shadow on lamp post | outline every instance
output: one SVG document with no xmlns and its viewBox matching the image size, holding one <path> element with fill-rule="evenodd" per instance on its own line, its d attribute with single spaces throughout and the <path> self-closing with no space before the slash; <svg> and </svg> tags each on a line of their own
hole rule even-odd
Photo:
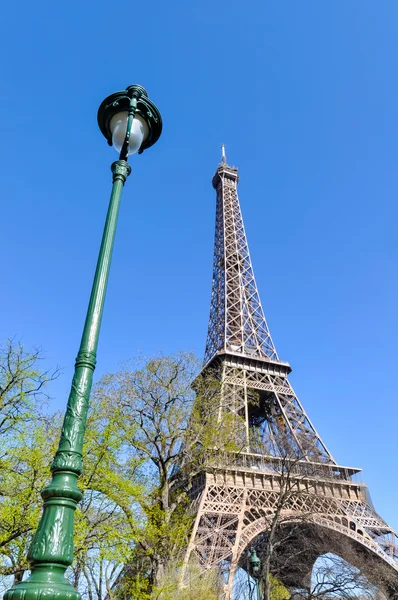
<svg viewBox="0 0 398 600">
<path fill-rule="evenodd" d="M 83 496 L 77 486 L 77 480 L 82 471 L 82 449 L 93 374 L 96 363 L 96 353 L 120 202 L 123 186 L 131 170 L 127 160 L 130 154 L 141 153 L 157 141 L 162 131 L 161 115 L 155 105 L 150 101 L 144 88 L 138 85 L 131 85 L 124 91 L 115 93 L 104 100 L 98 111 L 98 124 L 109 145 L 113 145 L 120 154 L 119 159 L 112 164 L 113 185 L 87 313 L 62 429 L 58 449 L 51 467 L 52 481 L 42 492 L 44 507 L 42 516 L 28 553 L 31 574 L 27 580 L 17 584 L 4 595 L 5 600 L 80 600 L 80 595 L 64 577 L 67 567 L 71 565 L 73 558 L 74 510 Z"/>
</svg>

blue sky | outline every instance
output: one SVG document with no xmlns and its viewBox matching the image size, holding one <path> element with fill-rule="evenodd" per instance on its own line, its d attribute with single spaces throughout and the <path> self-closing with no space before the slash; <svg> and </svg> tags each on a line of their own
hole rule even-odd
<svg viewBox="0 0 398 600">
<path fill-rule="evenodd" d="M 377 510 L 398 530 L 396 453 L 397 393 L 395 382 L 398 360 L 398 249 L 397 240 L 398 144 L 397 73 L 398 5 L 395 1 L 343 0 L 209 1 L 117 5 L 99 0 L 33 3 L 24 1 L 3 5 L 1 123 L 3 143 L 0 148 L 2 291 L 0 299 L 0 339 L 15 336 L 28 346 L 41 345 L 51 365 L 61 365 L 63 374 L 52 387 L 52 408 L 62 408 L 66 402 L 110 191 L 110 164 L 117 156 L 101 136 L 96 123 L 96 110 L 105 96 L 134 82 L 145 86 L 162 113 L 165 131 L 156 146 L 131 160 L 132 171 L 123 198 L 99 348 L 97 378 L 140 350 L 147 355 L 189 348 L 203 355 L 210 299 L 215 201 L 211 178 L 220 159 L 220 143 L 226 143 L 228 161 L 240 167 L 240 198 L 260 295 L 278 353 L 293 366 L 292 384 L 321 435 L 339 463 L 362 467 Z"/>
</svg>

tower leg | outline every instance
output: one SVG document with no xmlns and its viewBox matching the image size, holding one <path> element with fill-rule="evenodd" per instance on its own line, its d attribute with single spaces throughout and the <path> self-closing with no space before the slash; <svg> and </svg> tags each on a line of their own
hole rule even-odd
<svg viewBox="0 0 398 600">
<path fill-rule="evenodd" d="M 181 577 L 182 586 L 187 579 L 190 561 L 199 562 L 200 570 L 221 569 L 226 579 L 225 589 L 225 600 L 230 600 L 233 586 L 234 575 L 238 564 L 241 532 L 244 526 L 244 518 L 247 494 L 247 490 L 243 488 L 236 488 L 211 482 L 212 474 L 206 474 L 206 484 L 198 504 L 197 513 L 190 540 L 185 557 Z"/>
</svg>

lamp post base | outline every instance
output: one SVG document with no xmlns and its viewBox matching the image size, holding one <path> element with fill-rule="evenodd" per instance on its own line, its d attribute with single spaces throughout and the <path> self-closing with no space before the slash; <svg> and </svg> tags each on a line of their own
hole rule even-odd
<svg viewBox="0 0 398 600">
<path fill-rule="evenodd" d="M 81 600 L 81 596 L 69 582 L 64 577 L 66 567 L 43 563 L 40 565 L 36 565 L 34 570 L 27 580 L 17 584 L 4 595 L 4 600 Z"/>
</svg>

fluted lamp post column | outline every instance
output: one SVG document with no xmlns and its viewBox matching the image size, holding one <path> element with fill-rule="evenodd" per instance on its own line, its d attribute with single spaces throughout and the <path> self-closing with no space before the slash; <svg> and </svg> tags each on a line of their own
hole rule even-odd
<svg viewBox="0 0 398 600">
<path fill-rule="evenodd" d="M 96 353 L 120 202 L 123 186 L 131 170 L 127 161 L 130 154 L 141 153 L 155 143 L 161 134 L 162 122 L 159 111 L 149 99 L 145 89 L 138 85 L 131 85 L 124 91 L 115 93 L 104 100 L 98 111 L 98 124 L 107 141 L 120 153 L 119 159 L 112 164 L 113 185 L 87 313 L 62 429 L 58 448 L 51 467 L 52 481 L 42 492 L 44 507 L 42 516 L 28 553 L 31 574 L 27 580 L 17 584 L 5 594 L 5 600 L 80 600 L 80 595 L 64 577 L 67 567 L 71 565 L 73 560 L 74 511 L 82 496 L 76 482 L 82 471 L 82 449 L 93 374 L 96 363 Z"/>
</svg>

